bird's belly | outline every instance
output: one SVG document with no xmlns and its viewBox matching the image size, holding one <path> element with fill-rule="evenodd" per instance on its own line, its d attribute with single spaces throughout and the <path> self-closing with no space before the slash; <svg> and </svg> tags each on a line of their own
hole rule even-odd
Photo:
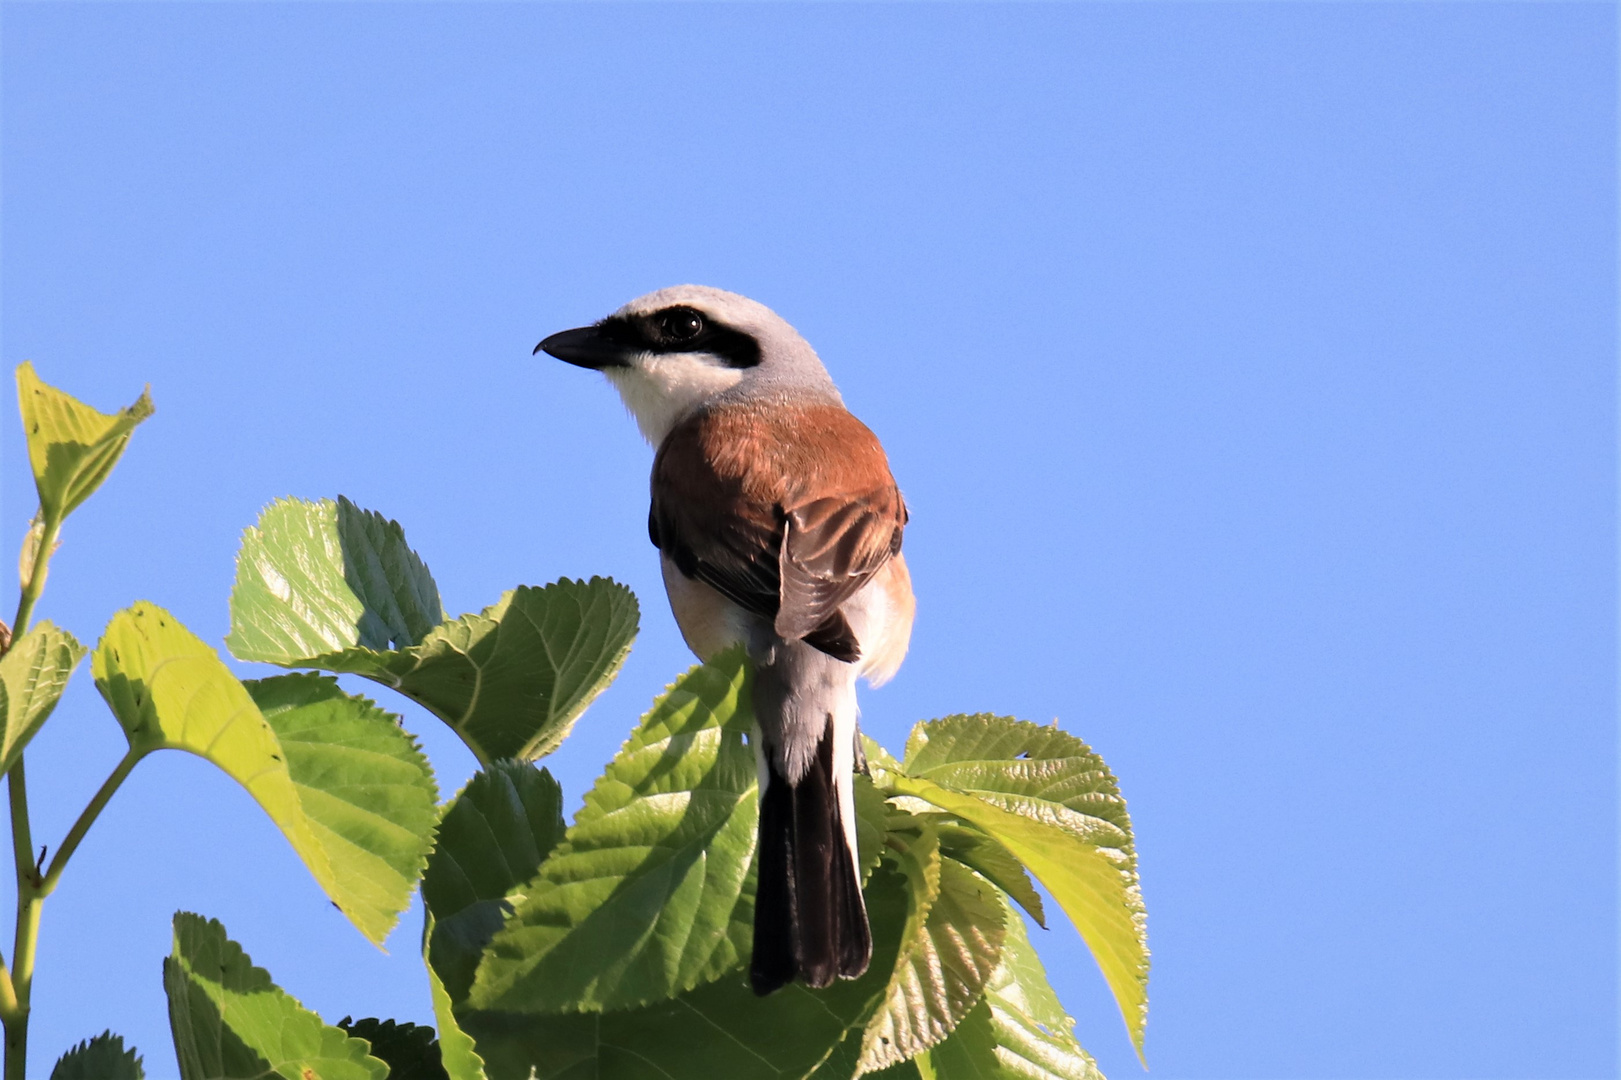
<svg viewBox="0 0 1621 1080">
<path fill-rule="evenodd" d="M 669 557 L 661 557 L 661 570 L 672 612 L 685 641 L 699 659 L 706 662 L 727 648 L 740 643 L 754 645 L 754 639 L 764 627 L 764 621 L 746 611 L 703 582 L 687 577 L 680 572 Z"/>
</svg>

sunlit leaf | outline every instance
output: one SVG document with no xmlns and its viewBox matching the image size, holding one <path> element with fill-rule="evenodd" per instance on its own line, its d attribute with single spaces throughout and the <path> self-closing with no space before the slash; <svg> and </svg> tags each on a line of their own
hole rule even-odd
<svg viewBox="0 0 1621 1080">
<path fill-rule="evenodd" d="M 182 1080 L 239 1080 L 275 1076 L 293 1080 L 386 1080 L 389 1066 L 368 1053 L 368 1043 L 327 1024 L 273 984 L 267 972 L 256 967 L 218 922 L 183 912 L 174 917 L 174 949 L 163 965 L 164 982 Z"/>
<path fill-rule="evenodd" d="M 304 675 L 258 681 L 251 688 L 236 679 L 211 649 L 161 608 L 143 602 L 114 616 L 91 661 L 96 682 L 137 754 L 176 748 L 204 757 L 242 784 L 278 826 L 327 895 L 373 942 L 381 942 L 406 906 L 431 844 L 437 794 L 426 762 L 390 716 L 363 699 L 348 697 L 329 679 Z"/>
<path fill-rule="evenodd" d="M 439 814 L 436 788 L 430 766 L 410 734 L 401 729 L 396 718 L 364 698 L 347 695 L 332 678 L 308 674 L 294 674 L 246 682 L 250 694 L 278 738 L 302 808 L 328 858 L 337 888 L 333 901 L 375 940 L 382 940 L 405 906 L 427 863 Z"/>
<path fill-rule="evenodd" d="M 112 415 L 102 413 L 42 381 L 26 360 L 16 370 L 19 403 L 33 472 L 44 518 L 60 522 L 102 483 L 118 461 L 134 428 L 155 411 L 146 391 L 128 408 Z"/>
<path fill-rule="evenodd" d="M 144 1080 L 145 1075 L 142 1060 L 133 1047 L 126 1049 L 122 1037 L 108 1031 L 94 1038 L 83 1041 L 63 1055 L 56 1063 L 50 1075 L 50 1080 Z"/>
<path fill-rule="evenodd" d="M 1146 1010 L 1147 957 L 1142 905 L 1133 870 L 1124 864 L 1117 851 L 1092 845 L 1069 832 L 1055 813 L 1043 818 L 1029 817 L 923 779 L 897 775 L 890 780 L 895 791 L 923 799 L 986 832 L 1019 858 L 1060 904 L 1087 943 L 1115 995 L 1135 1045 L 1140 1049 Z"/>
<path fill-rule="evenodd" d="M 0 775 L 7 772 L 52 712 L 72 672 L 87 650 L 70 634 L 48 621 L 41 621 L 26 634 L 13 640 L 10 648 L 0 660 Z"/>
<path fill-rule="evenodd" d="M 232 629 L 226 644 L 241 659 L 359 674 L 410 696 L 456 730 L 483 765 L 507 757 L 533 759 L 555 750 L 582 712 L 617 673 L 636 634 L 639 614 L 635 599 L 625 587 L 599 577 L 583 583 L 566 579 L 544 587 L 520 586 L 480 613 L 442 622 L 436 586 L 421 561 L 407 546 L 399 526 L 344 500 L 312 502 L 284 498 L 268 507 L 244 536 L 232 598 Z"/>
<path fill-rule="evenodd" d="M 936 1080 L 1104 1080 L 1093 1059 L 1074 1039 L 1072 1019 L 1062 1009 L 1020 919 L 1010 915 L 1001 961 L 987 988 L 984 999 L 963 1019 L 947 1040 L 927 1053 L 927 1064 Z"/>
<path fill-rule="evenodd" d="M 246 530 L 237 563 L 237 579 L 231 596 L 232 628 L 225 643 L 240 659 L 263 660 L 288 666 L 316 666 L 298 662 L 355 647 L 371 653 L 414 646 L 444 619 L 436 584 L 423 562 L 408 546 L 400 526 L 341 497 L 336 501 L 276 500 L 262 512 L 257 525 Z"/>
<path fill-rule="evenodd" d="M 860 1062 L 862 1072 L 878 1071 L 911 1058 L 942 1041 L 982 995 L 987 982 L 996 967 L 1004 934 L 1004 908 L 993 887 L 964 866 L 941 856 L 937 831 L 926 825 L 907 842 L 898 862 L 909 878 L 916 901 L 885 1003 L 864 1033 Z"/>
<path fill-rule="evenodd" d="M 943 853 L 973 869 L 1012 897 L 1042 926 L 1046 926 L 1044 910 L 1040 896 L 1035 889 L 1022 863 L 997 841 L 978 829 L 943 821 L 931 821 L 940 837 Z"/>
<path fill-rule="evenodd" d="M 1055 727 L 981 713 L 916 724 L 909 739 L 902 771 L 1035 819 L 1051 821 L 1079 839 L 1117 853 L 1123 865 L 1135 870 L 1135 855 L 1129 817 L 1116 780 L 1100 756 L 1079 739 Z"/>
<path fill-rule="evenodd" d="M 589 793 L 565 840 L 524 888 L 527 897 L 487 950 L 470 997 L 476 1008 L 539 1012 L 625 1008 L 670 997 L 720 975 L 740 963 L 752 936 L 752 896 L 743 894 L 758 822 L 754 756 L 742 737 L 751 724 L 745 659 L 736 650 L 688 672 L 659 699 Z"/>
<path fill-rule="evenodd" d="M 533 1067 L 537 1080 L 797 1080 L 814 1074 L 821 1080 L 820 1066 L 845 1043 L 859 1048 L 862 1033 L 885 994 L 907 918 L 909 886 L 903 876 L 885 864 L 873 872 L 866 895 L 874 942 L 873 959 L 867 975 L 817 991 L 794 983 L 762 999 L 753 995 L 742 968 L 672 999 L 635 1009 L 594 1013 L 517 1015 L 467 1011 L 462 1020 L 485 1059 L 490 1080 L 527 1080 Z M 855 1075 L 852 1067 L 826 1074 L 848 1080 Z"/>
</svg>

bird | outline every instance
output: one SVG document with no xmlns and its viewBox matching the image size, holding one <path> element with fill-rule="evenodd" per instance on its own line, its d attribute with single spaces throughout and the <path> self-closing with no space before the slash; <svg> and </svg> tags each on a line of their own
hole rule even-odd
<svg viewBox="0 0 1621 1080">
<path fill-rule="evenodd" d="M 762 997 L 796 980 L 819 989 L 866 972 L 873 946 L 860 880 L 852 774 L 866 767 L 859 736 L 856 680 L 879 686 L 896 674 L 909 646 L 916 601 L 901 547 L 909 512 L 878 437 L 851 413 L 815 350 L 788 322 L 760 302 L 717 288 L 684 284 L 640 296 L 594 324 L 549 335 L 533 350 L 606 375 L 655 452 L 650 481 L 649 537 L 657 550 L 670 607 L 685 642 L 702 662 L 742 644 L 752 665 L 753 747 L 759 782 L 756 898 L 749 980 Z"/>
</svg>

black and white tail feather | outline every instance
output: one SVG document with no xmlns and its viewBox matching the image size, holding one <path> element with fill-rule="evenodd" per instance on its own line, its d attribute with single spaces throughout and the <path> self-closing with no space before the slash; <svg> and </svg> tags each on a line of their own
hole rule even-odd
<svg viewBox="0 0 1621 1080">
<path fill-rule="evenodd" d="M 802 641 L 778 642 L 756 669 L 753 695 L 756 717 L 756 751 L 761 790 L 756 903 L 751 983 L 756 994 L 766 995 L 798 978 L 811 987 L 827 987 L 837 978 L 857 978 L 867 970 L 873 946 L 860 883 L 852 780 L 856 743 L 855 668 Z"/>
</svg>

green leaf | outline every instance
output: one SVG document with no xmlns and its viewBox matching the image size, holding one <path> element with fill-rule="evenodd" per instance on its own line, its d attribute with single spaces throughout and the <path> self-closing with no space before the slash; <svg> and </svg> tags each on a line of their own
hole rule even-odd
<svg viewBox="0 0 1621 1080">
<path fill-rule="evenodd" d="M 934 1080 L 933 1073 L 924 1073 L 927 1057 L 923 1059 L 911 1059 L 875 1072 L 863 1075 L 871 1080 Z"/>
<path fill-rule="evenodd" d="M 133 1047 L 125 1049 L 122 1037 L 106 1031 L 95 1038 L 83 1041 L 63 1055 L 56 1063 L 49 1080 L 144 1080 L 145 1075 L 142 1060 Z"/>
<path fill-rule="evenodd" d="M 1116 852 L 1121 862 L 1135 872 L 1135 855 L 1129 817 L 1116 780 L 1100 756 L 1079 739 L 1055 727 L 984 714 L 924 722 L 916 725 L 909 739 L 902 771 L 960 792 L 969 793 L 1003 808 L 1038 820 L 1050 820 L 1085 842 Z"/>
<path fill-rule="evenodd" d="M 621 1009 L 667 998 L 714 978 L 739 964 L 752 937 L 752 895 L 743 891 L 756 840 L 757 808 L 754 759 L 741 734 L 752 724 L 747 687 L 748 664 L 738 649 L 685 674 L 659 699 L 589 793 L 566 838 L 524 890 L 527 897 L 487 950 L 470 997 L 478 1008 L 530 1012 Z"/>
<path fill-rule="evenodd" d="M 254 966 L 238 944 L 228 939 L 221 923 L 183 912 L 174 917 L 174 949 L 163 965 L 170 1018 L 182 1080 L 237 1080 L 273 1076 L 294 1080 L 386 1080 L 389 1066 L 368 1054 L 368 1044 L 328 1025 L 273 984 L 267 972 Z"/>
<path fill-rule="evenodd" d="M 423 896 L 435 923 L 428 936 L 430 964 L 454 1000 L 465 999 L 483 950 L 513 908 L 506 897 L 534 876 L 543 860 L 564 837 L 561 788 L 548 772 L 525 762 L 503 761 L 476 775 L 445 811 L 422 884 Z"/>
<path fill-rule="evenodd" d="M 1139 1055 L 1146 1012 L 1147 957 L 1143 909 L 1134 869 L 1122 863 L 1118 851 L 1099 847 L 1076 837 L 1056 814 L 1038 819 L 996 806 L 973 795 L 953 791 L 928 780 L 898 775 L 891 778 L 894 791 L 922 799 L 980 828 L 1006 847 L 1044 884 L 1070 918 L 1094 955 L 1118 1002 Z"/>
<path fill-rule="evenodd" d="M 103 414 L 41 380 L 26 360 L 16 370 L 20 410 L 28 445 L 29 456 L 44 517 L 58 523 L 99 487 L 118 461 L 134 428 L 155 411 L 146 390 L 130 407 L 114 415 Z"/>
<path fill-rule="evenodd" d="M 426 762 L 391 717 L 369 702 L 343 694 L 332 681 L 310 675 L 258 681 L 252 690 L 236 679 L 213 651 L 164 610 L 143 601 L 113 617 L 91 661 L 97 685 L 138 755 L 169 747 L 203 756 L 244 786 L 281 830 L 327 895 L 368 938 L 380 944 L 405 908 L 431 843 L 437 796 Z M 267 720 L 259 702 L 271 711 L 276 726 Z"/>
<path fill-rule="evenodd" d="M 911 882 L 916 901 L 885 1004 L 865 1031 L 860 1059 L 862 1072 L 877 1071 L 906 1061 L 942 1041 L 980 998 L 997 964 L 1004 935 L 1004 907 L 992 886 L 961 864 L 941 857 L 938 836 L 933 827 L 924 826 L 906 845 L 899 863 Z M 902 837 L 892 832 L 892 842 Z"/>
<path fill-rule="evenodd" d="M 294 674 L 246 682 L 250 695 L 277 736 L 302 808 L 332 867 L 334 901 L 373 941 L 381 941 L 396 923 L 426 865 L 439 817 L 437 790 L 429 764 L 410 735 L 400 727 L 397 719 L 367 699 L 348 695 L 331 678 L 309 674 Z"/>
<path fill-rule="evenodd" d="M 471 1037 L 464 1031 L 455 1015 L 452 998 L 430 961 L 425 949 L 424 959 L 430 986 L 431 1000 L 440 1036 L 441 1061 L 449 1080 L 487 1080 L 483 1059 L 478 1053 Z M 426 915 L 424 939 L 425 944 L 433 939 L 434 917 L 430 908 Z"/>
<path fill-rule="evenodd" d="M 863 885 L 881 860 L 884 849 L 889 809 L 884 793 L 877 789 L 870 778 L 859 773 L 854 776 L 853 793 L 856 812 L 856 824 L 859 871 Z M 754 888 L 751 882 L 748 889 Z"/>
<path fill-rule="evenodd" d="M 742 969 L 671 999 L 636 1009 L 595 1013 L 522 1015 L 469 1011 L 462 1014 L 463 1025 L 476 1040 L 492 1080 L 525 1080 L 533 1067 L 537 1080 L 794 1080 L 811 1075 L 843 1044 L 860 1045 L 861 1034 L 884 995 L 895 963 L 908 908 L 909 885 L 886 864 L 873 872 L 866 895 L 874 942 L 873 960 L 866 975 L 816 992 L 796 983 L 762 999 L 753 994 Z M 853 1077 L 853 1061 L 842 1077 Z"/>
<path fill-rule="evenodd" d="M 457 731 L 483 765 L 507 757 L 533 759 L 555 750 L 584 709 L 616 675 L 636 634 L 639 616 L 635 597 L 621 585 L 601 578 L 514 589 L 481 613 L 439 623 L 437 591 L 426 569 L 408 547 L 398 526 L 343 500 L 314 503 L 288 499 L 271 504 L 244 536 L 232 598 L 232 630 L 226 645 L 241 659 L 359 674 L 408 695 Z"/>
<path fill-rule="evenodd" d="M 416 645 L 444 618 L 436 584 L 421 559 L 407 546 L 401 526 L 342 497 L 313 503 L 289 498 L 275 501 L 261 513 L 258 524 L 246 531 L 238 558 L 236 582 L 231 597 L 232 629 L 225 642 L 238 658 L 304 667 L 299 661 L 356 647 L 370 653 Z"/>
<path fill-rule="evenodd" d="M 12 642 L 10 649 L 0 659 L 0 774 L 7 773 L 53 710 L 72 672 L 87 650 L 70 634 L 47 621 L 41 621 L 26 634 Z"/>
<path fill-rule="evenodd" d="M 1130 820 L 1116 780 L 1099 755 L 1079 739 L 1053 727 L 983 714 L 925 722 L 914 727 L 902 767 L 904 773 L 973 799 L 972 803 L 949 806 L 925 794 L 925 799 L 981 828 L 1008 848 L 1046 885 L 1077 927 L 1110 984 L 1140 1057 L 1147 1007 L 1148 956 L 1145 912 L 1141 896 Z M 979 817 L 960 808 L 967 804 Z"/>
<path fill-rule="evenodd" d="M 1063 1011 L 1020 919 L 1010 915 L 1001 961 L 987 988 L 984 999 L 965 1017 L 947 1040 L 928 1052 L 927 1059 L 935 1080 L 1104 1080 L 1094 1061 L 1073 1037 L 1073 1019 Z"/>
<path fill-rule="evenodd" d="M 946 815 L 926 815 L 930 819 L 940 817 L 946 820 L 931 821 L 940 836 L 943 854 L 973 869 L 1013 898 L 1045 929 L 1046 923 L 1042 902 L 1021 862 L 999 843 L 980 830 L 955 824 Z"/>
<path fill-rule="evenodd" d="M 445 811 L 440 824 L 436 846 L 421 884 L 425 900 L 438 919 L 449 918 L 476 902 L 501 899 L 532 877 L 565 834 L 561 788 L 549 772 L 524 761 L 504 760 L 475 775 Z"/>
<path fill-rule="evenodd" d="M 388 1080 L 451 1080 L 442 1063 L 441 1051 L 433 1028 L 405 1022 L 367 1018 L 356 1021 L 347 1016 L 336 1025 L 352 1037 L 365 1040 L 372 1056 L 388 1065 Z"/>
</svg>

